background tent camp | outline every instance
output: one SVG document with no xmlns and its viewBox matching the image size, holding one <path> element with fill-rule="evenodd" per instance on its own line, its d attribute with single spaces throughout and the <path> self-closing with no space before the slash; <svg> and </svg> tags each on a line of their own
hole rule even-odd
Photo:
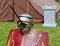
<svg viewBox="0 0 60 46">
<path fill-rule="evenodd" d="M 36 1 L 38 0 L 29 0 L 29 8 L 28 6 L 29 10 L 28 13 L 30 13 L 32 15 L 34 22 L 42 22 L 43 20 L 43 12 L 42 7 L 45 5 L 52 5 L 50 6 L 56 5 L 57 6 L 56 13 L 58 16 L 60 13 L 60 6 L 58 5 L 57 4 L 55 0 L 51 0 L 47 1 L 49 0 L 43 0 L 45 1 L 41 0 Z M 8 4 L 8 2 L 9 0 L 0 0 L 0 20 L 12 20 L 17 21 L 17 17 L 15 16 L 14 15 L 14 14 L 10 8 Z M 12 5 L 14 9 L 17 13 L 19 15 L 22 13 L 26 13 L 27 11 L 27 4 L 28 0 L 10 0 L 11 3 L 12 4 L 14 5 Z"/>
</svg>

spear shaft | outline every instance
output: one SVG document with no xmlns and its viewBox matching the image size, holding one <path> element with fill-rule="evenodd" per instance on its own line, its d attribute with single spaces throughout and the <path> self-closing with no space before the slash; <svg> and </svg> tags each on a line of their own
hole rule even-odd
<svg viewBox="0 0 60 46">
<path fill-rule="evenodd" d="M 19 20 L 19 23 L 20 21 L 23 26 L 24 28 L 24 25 L 18 16 L 14 9 L 10 3 L 9 1 L 8 4 L 12 10 L 13 12 Z"/>
</svg>

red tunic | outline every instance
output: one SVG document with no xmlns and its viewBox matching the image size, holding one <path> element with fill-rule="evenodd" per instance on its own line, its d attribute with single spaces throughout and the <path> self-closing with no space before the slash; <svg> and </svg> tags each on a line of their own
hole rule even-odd
<svg viewBox="0 0 60 46">
<path fill-rule="evenodd" d="M 41 31 L 37 30 L 32 30 L 30 34 L 29 35 L 25 35 L 21 32 L 19 32 L 19 29 L 11 29 L 9 35 L 7 42 L 7 46 L 48 46 L 49 42 L 48 37 L 48 33 L 46 32 Z"/>
</svg>

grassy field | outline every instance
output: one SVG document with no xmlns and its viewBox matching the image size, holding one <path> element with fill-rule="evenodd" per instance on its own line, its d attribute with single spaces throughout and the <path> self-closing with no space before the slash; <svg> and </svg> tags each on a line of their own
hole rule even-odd
<svg viewBox="0 0 60 46">
<path fill-rule="evenodd" d="M 55 27 L 51 28 L 53 27 L 48 28 L 50 27 L 43 27 L 42 24 L 44 23 L 41 23 L 35 24 L 33 28 L 36 29 L 45 31 L 49 33 L 49 46 L 60 46 L 60 17 L 57 17 L 57 21 L 56 19 L 57 23 L 57 27 L 53 28 Z M 0 46 L 6 46 L 6 43 L 9 31 L 11 28 L 17 28 L 17 26 L 15 22 L 8 22 L 0 21 Z"/>
</svg>

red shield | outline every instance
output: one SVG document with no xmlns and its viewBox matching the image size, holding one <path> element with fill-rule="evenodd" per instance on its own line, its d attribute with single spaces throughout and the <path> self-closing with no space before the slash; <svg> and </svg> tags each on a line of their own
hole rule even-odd
<svg viewBox="0 0 60 46">
<path fill-rule="evenodd" d="M 11 32 L 10 33 L 7 41 L 7 46 L 48 46 L 49 43 L 48 34 L 49 33 L 45 32 L 37 30 L 32 30 L 30 34 L 28 35 L 23 35 L 23 33 L 19 32 L 19 29 L 13 29 L 9 31 Z"/>
</svg>

